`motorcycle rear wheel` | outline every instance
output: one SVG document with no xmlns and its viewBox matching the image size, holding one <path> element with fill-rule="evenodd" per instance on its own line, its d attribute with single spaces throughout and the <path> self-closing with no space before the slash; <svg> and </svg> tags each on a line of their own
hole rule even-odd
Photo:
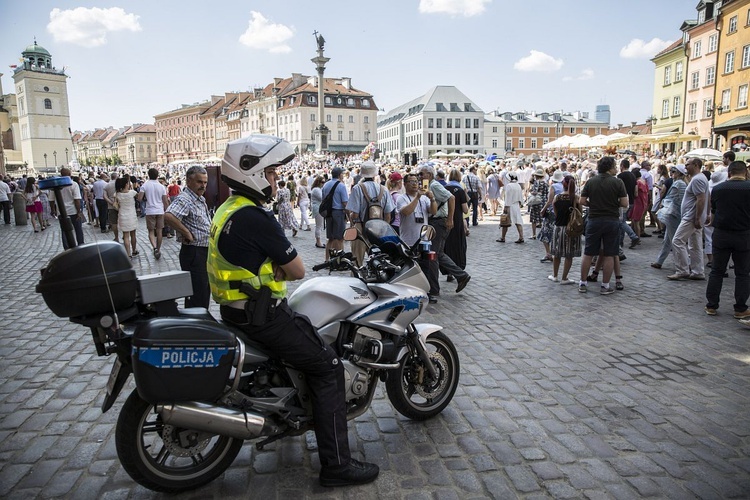
<svg viewBox="0 0 750 500">
<path fill-rule="evenodd" d="M 395 409 L 404 416 L 413 420 L 426 420 L 440 413 L 452 400 L 459 382 L 460 366 L 457 350 L 448 336 L 438 330 L 430 334 L 426 339 L 427 351 L 438 373 L 438 380 L 430 380 L 422 362 L 417 355 L 413 353 L 404 357 L 399 368 L 388 372 L 388 377 L 385 384 L 388 396 Z"/>
<path fill-rule="evenodd" d="M 188 430 L 163 424 L 159 415 L 154 412 L 153 406 L 141 399 L 135 389 L 127 399 L 119 415 L 116 430 L 116 445 L 118 456 L 123 467 L 133 480 L 145 487 L 154 491 L 174 493 L 196 489 L 214 480 L 228 468 L 237 456 L 243 444 L 243 440 L 215 435 L 200 441 L 192 441 L 189 447 L 185 447 L 184 439 L 192 433 Z"/>
</svg>

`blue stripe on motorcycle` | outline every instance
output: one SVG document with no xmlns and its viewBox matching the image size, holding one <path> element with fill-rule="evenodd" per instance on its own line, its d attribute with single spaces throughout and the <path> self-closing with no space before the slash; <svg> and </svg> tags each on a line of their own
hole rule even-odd
<svg viewBox="0 0 750 500">
<path fill-rule="evenodd" d="M 138 362 L 158 368 L 211 368 L 218 367 L 222 357 L 229 354 L 230 348 L 224 347 L 159 347 L 143 348 L 133 347 L 133 353 L 138 355 Z"/>
<path fill-rule="evenodd" d="M 418 296 L 417 297 L 399 298 L 385 303 L 376 308 L 369 310 L 365 313 L 354 318 L 353 321 L 357 321 L 372 314 L 385 310 L 392 309 L 396 307 L 403 306 L 405 311 L 419 308 L 422 297 Z"/>
</svg>

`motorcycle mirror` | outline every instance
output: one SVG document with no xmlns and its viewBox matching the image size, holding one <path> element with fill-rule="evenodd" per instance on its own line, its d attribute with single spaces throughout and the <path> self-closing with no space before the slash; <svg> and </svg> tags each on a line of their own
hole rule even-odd
<svg viewBox="0 0 750 500">
<path fill-rule="evenodd" d="M 423 225 L 420 232 L 420 240 L 424 241 L 426 240 L 430 241 L 434 238 L 435 234 L 435 228 L 429 225 Z"/>
<path fill-rule="evenodd" d="M 358 234 L 358 229 L 355 227 L 350 227 L 345 230 L 344 235 L 344 240 L 347 241 L 353 241 L 357 240 Z"/>
</svg>

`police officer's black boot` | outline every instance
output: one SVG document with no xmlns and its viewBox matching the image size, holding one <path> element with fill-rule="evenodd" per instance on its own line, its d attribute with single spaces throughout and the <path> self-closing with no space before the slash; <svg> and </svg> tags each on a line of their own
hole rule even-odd
<svg viewBox="0 0 750 500">
<path fill-rule="evenodd" d="M 341 466 L 322 466 L 319 479 L 321 485 L 327 487 L 343 486 L 368 483 L 375 480 L 379 474 L 379 467 L 374 464 L 358 461 L 352 458 L 348 464 Z"/>
</svg>

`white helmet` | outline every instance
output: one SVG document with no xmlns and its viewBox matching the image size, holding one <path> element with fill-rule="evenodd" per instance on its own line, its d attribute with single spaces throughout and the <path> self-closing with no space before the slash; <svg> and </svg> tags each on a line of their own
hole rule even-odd
<svg viewBox="0 0 750 500">
<path fill-rule="evenodd" d="M 295 155 L 293 146 L 283 139 L 269 135 L 254 134 L 228 143 L 222 163 L 221 172 L 222 180 L 231 188 L 261 200 L 270 201 L 272 194 L 272 187 L 266 179 L 264 170 L 268 167 L 283 165 L 292 160 Z"/>
</svg>

